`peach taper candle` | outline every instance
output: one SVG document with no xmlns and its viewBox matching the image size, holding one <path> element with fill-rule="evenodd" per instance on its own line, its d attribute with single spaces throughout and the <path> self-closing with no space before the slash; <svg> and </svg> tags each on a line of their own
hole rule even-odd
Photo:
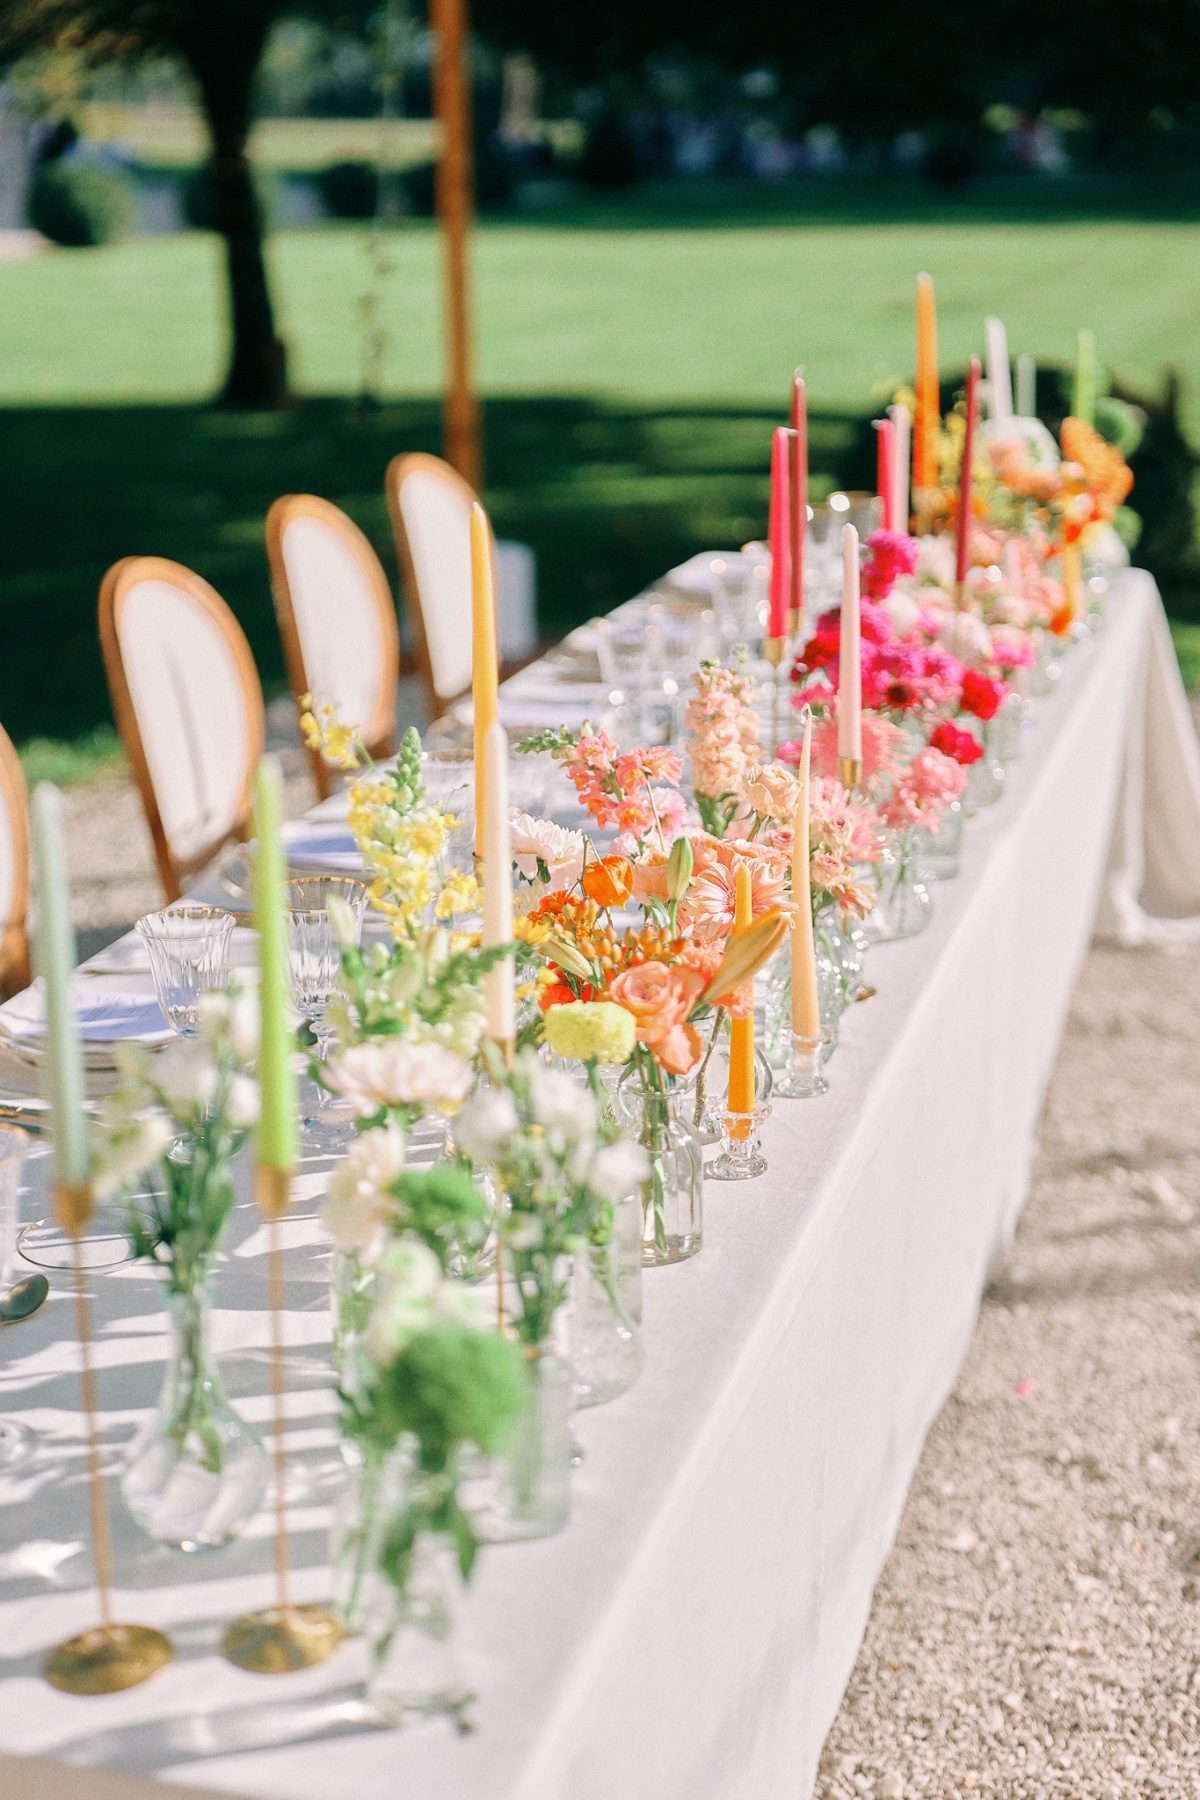
<svg viewBox="0 0 1200 1800">
<path fill-rule="evenodd" d="M 753 1112 L 755 1099 L 754 1058 L 754 1019 L 752 1010 L 749 1018 L 731 1020 L 728 1096 L 728 1109 L 730 1113 L 747 1114 Z M 751 871 L 746 863 L 738 863 L 735 872 L 735 906 L 733 936 L 735 940 L 748 929 L 752 921 L 752 894 Z"/>
<path fill-rule="evenodd" d="M 484 818 L 487 810 L 486 793 L 485 745 L 489 728 L 498 718 L 498 666 L 493 565 L 490 528 L 483 507 L 475 501 L 470 514 L 470 544 L 472 611 L 472 683 L 475 795 L 475 851 L 477 856 L 484 856 Z"/>
</svg>

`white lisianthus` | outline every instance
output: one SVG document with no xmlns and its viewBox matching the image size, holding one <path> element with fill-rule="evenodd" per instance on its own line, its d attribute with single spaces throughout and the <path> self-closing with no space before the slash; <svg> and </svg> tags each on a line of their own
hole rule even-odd
<svg viewBox="0 0 1200 1800">
<path fill-rule="evenodd" d="M 94 1193 L 99 1200 L 108 1200 L 117 1197 L 158 1162 L 165 1153 L 174 1136 L 173 1124 L 161 1110 L 152 1109 L 140 1113 L 126 1114 L 113 1121 L 103 1120 L 93 1133 L 91 1166 Z"/>
<path fill-rule="evenodd" d="M 359 1250 L 367 1261 L 374 1260 L 382 1247 L 382 1234 L 390 1209 L 387 1191 L 403 1169 L 405 1156 L 404 1135 L 393 1121 L 385 1127 L 366 1131 L 353 1142 L 346 1157 L 332 1171 L 327 1195 L 320 1212 L 325 1225 L 339 1247 Z"/>
<path fill-rule="evenodd" d="M 226 1103 L 226 1115 L 230 1124 L 236 1129 L 248 1129 L 257 1124 L 261 1113 L 261 1096 L 258 1084 L 253 1078 L 245 1074 L 235 1074 L 230 1080 Z"/>
<path fill-rule="evenodd" d="M 160 1091 L 171 1110 L 180 1118 L 202 1113 L 213 1100 L 218 1086 L 218 1069 L 208 1045 L 198 1038 L 179 1038 L 170 1042 L 157 1054 L 151 1073 L 154 1084 Z"/>
<path fill-rule="evenodd" d="M 232 1004 L 231 996 L 223 990 L 209 990 L 200 995 L 197 1004 L 197 1016 L 200 1033 L 209 1044 L 218 1047 L 228 1033 Z"/>
<path fill-rule="evenodd" d="M 519 1120 L 513 1099 L 506 1089 L 481 1089 L 465 1103 L 455 1120 L 454 1137 L 456 1144 L 469 1156 L 478 1161 L 486 1161 L 493 1157 L 518 1128 Z"/>
<path fill-rule="evenodd" d="M 373 1039 L 349 1047 L 329 1064 L 326 1077 L 329 1087 L 344 1097 L 358 1117 L 369 1118 L 388 1106 L 413 1105 L 451 1115 L 469 1091 L 472 1076 L 469 1064 L 451 1051 L 434 1044 L 418 1044 L 400 1038 Z"/>
<path fill-rule="evenodd" d="M 641 1145 L 630 1140 L 620 1140 L 597 1151 L 587 1175 L 587 1184 L 598 1197 L 615 1203 L 629 1194 L 637 1192 L 649 1173 L 649 1161 L 646 1151 Z"/>
<path fill-rule="evenodd" d="M 405 1141 L 403 1132 L 395 1121 L 389 1121 L 386 1125 L 369 1130 L 359 1135 L 349 1148 L 347 1159 L 357 1172 L 359 1180 L 377 1191 L 389 1189 L 405 1167 Z"/>
<path fill-rule="evenodd" d="M 538 1065 L 530 1075 L 530 1102 L 534 1118 L 559 1145 L 571 1145 L 592 1133 L 596 1124 L 595 1103 L 589 1091 L 565 1073 Z"/>
<path fill-rule="evenodd" d="M 252 1061 L 258 1054 L 260 1035 L 260 1007 L 257 986 L 249 971 L 235 969 L 231 983 L 233 991 L 229 1006 L 228 1027 L 230 1047 L 240 1061 Z"/>
<path fill-rule="evenodd" d="M 536 818 L 523 812 L 514 812 L 511 821 L 511 842 L 513 859 L 521 875 L 530 883 L 541 879 L 538 866 L 540 860 L 548 872 L 550 889 L 574 886 L 583 870 L 584 838 L 581 832 L 565 828 L 550 820 Z"/>
</svg>

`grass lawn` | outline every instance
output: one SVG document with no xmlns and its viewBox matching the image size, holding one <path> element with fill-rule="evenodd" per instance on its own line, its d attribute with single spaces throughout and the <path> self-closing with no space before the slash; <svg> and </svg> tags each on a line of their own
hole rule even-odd
<svg viewBox="0 0 1200 1800">
<path fill-rule="evenodd" d="M 913 277 L 927 267 L 937 281 L 943 366 L 950 370 L 981 346 L 984 314 L 1004 316 L 1013 350 L 1065 363 L 1080 324 L 1096 331 L 1102 358 L 1122 380 L 1151 389 L 1168 363 L 1184 371 L 1192 434 L 1200 438 L 1200 336 L 1192 328 L 1200 276 L 1200 231 L 1189 219 L 982 218 L 961 207 L 915 207 L 909 217 L 726 217 L 717 209 L 683 222 L 627 205 L 484 224 L 475 245 L 479 377 L 487 404 L 487 494 L 500 532 L 529 540 L 538 552 L 542 626 L 549 633 L 614 603 L 700 544 L 738 541 L 765 528 L 767 443 L 794 363 L 805 363 L 814 410 L 814 466 L 826 484 L 871 481 L 869 415 L 882 382 L 911 373 Z M 282 674 L 262 555 L 261 518 L 277 492 L 315 490 L 343 504 L 374 539 L 394 575 L 380 484 L 385 461 L 401 448 L 438 448 L 438 244 L 432 227 L 414 221 L 387 235 L 379 288 L 384 406 L 367 412 L 345 399 L 362 389 L 362 299 L 372 282 L 367 233 L 350 226 L 278 234 L 271 243 L 272 276 L 301 406 L 280 416 L 222 414 L 204 409 L 221 372 L 224 324 L 218 241 L 198 233 L 0 265 L 0 463 L 7 523 L 0 551 L 0 717 L 16 737 L 78 738 L 108 720 L 93 619 L 97 584 L 108 562 L 139 549 L 178 557 L 212 580 L 243 619 L 268 686 Z"/>
</svg>

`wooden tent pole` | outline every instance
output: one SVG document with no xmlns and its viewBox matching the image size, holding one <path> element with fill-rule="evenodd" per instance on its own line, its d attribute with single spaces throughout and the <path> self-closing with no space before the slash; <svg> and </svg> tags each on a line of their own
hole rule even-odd
<svg viewBox="0 0 1200 1800">
<path fill-rule="evenodd" d="M 482 478 L 479 408 L 473 386 L 468 257 L 468 241 L 473 212 L 472 195 L 471 103 L 467 63 L 467 0 L 430 0 L 430 20 L 437 38 L 434 89 L 435 112 L 442 129 L 442 147 L 437 167 L 436 197 L 442 237 L 444 334 L 446 371 L 442 421 L 445 459 L 479 492 Z"/>
</svg>

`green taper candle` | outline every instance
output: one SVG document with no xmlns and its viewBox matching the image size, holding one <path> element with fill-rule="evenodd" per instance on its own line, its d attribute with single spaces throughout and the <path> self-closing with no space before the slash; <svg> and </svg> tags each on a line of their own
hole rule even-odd
<svg viewBox="0 0 1200 1800">
<path fill-rule="evenodd" d="M 254 881 L 254 909 L 259 941 L 261 1028 L 259 1058 L 261 1113 L 257 1138 L 257 1160 L 261 1168 L 289 1170 L 297 1163 L 296 1079 L 291 1060 L 294 1047 L 288 1017 L 290 1009 L 289 948 L 284 899 L 285 862 L 281 841 L 283 781 L 278 759 L 268 754 L 259 761 L 255 774 L 254 803 L 256 846 Z"/>
<path fill-rule="evenodd" d="M 1074 416 L 1094 426 L 1097 383 L 1096 345 L 1094 335 L 1091 331 L 1081 330 L 1078 335 L 1077 358 L 1072 408 Z"/>
<path fill-rule="evenodd" d="M 84 1067 L 81 1042 L 71 996 L 71 980 L 76 961 L 76 947 L 70 909 L 70 890 L 63 839 L 62 797 L 56 786 L 41 782 L 33 792 L 30 809 L 37 906 L 35 953 L 37 971 L 44 981 L 47 1025 L 46 1068 L 52 1127 L 54 1184 L 63 1187 L 87 1183 L 89 1173 Z"/>
</svg>

